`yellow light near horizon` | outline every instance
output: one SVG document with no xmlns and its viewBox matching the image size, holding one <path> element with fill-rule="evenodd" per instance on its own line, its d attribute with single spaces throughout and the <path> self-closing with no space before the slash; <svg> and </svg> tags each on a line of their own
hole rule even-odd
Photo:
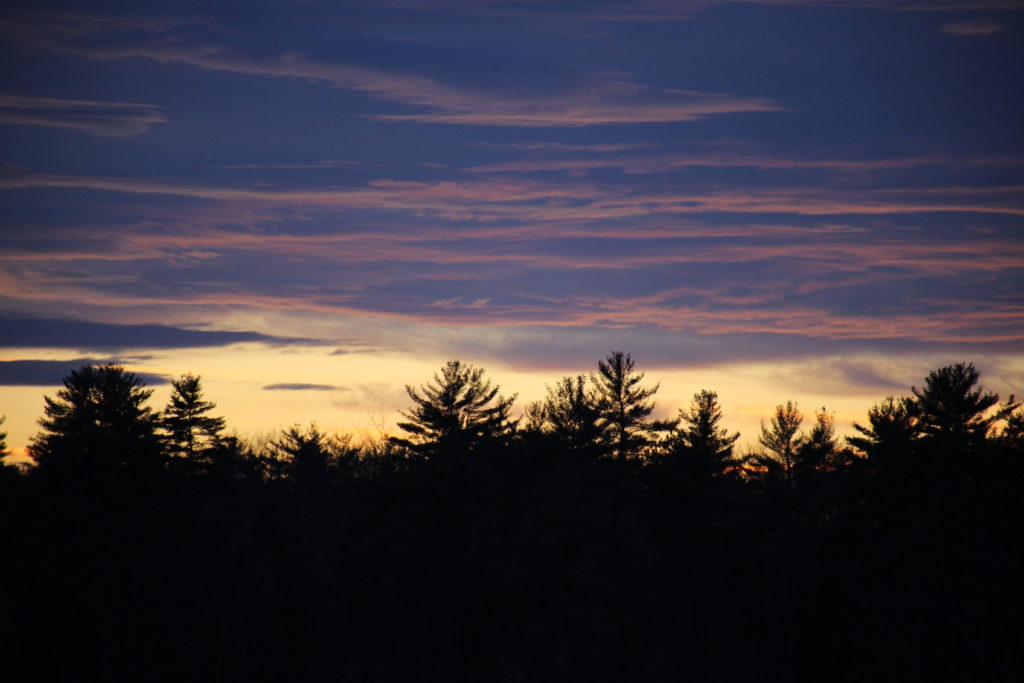
<svg viewBox="0 0 1024 683">
<path fill-rule="evenodd" d="M 176 377 L 189 372 L 201 376 L 205 398 L 218 404 L 215 413 L 225 417 L 229 428 L 245 436 L 265 435 L 295 424 L 306 425 L 315 422 L 325 431 L 369 434 L 394 433 L 402 411 L 412 404 L 404 389 L 406 383 L 416 388 L 428 382 L 448 359 L 437 355 L 396 352 L 332 353 L 334 347 L 306 346 L 270 347 L 254 343 L 227 347 L 143 352 L 126 366 L 130 371 Z M 809 362 L 736 363 L 694 368 L 644 367 L 640 358 L 636 369 L 645 373 L 645 385 L 659 384 L 655 417 L 672 418 L 688 406 L 694 393 L 706 388 L 717 392 L 723 409 L 723 425 L 732 432 L 740 431 L 739 449 L 756 446 L 761 423 L 771 418 L 776 405 L 793 399 L 805 416 L 804 429 L 813 425 L 814 412 L 824 407 L 835 415 L 837 435 L 853 435 L 852 422 L 865 422 L 868 409 L 887 394 L 908 395 L 911 383 L 920 386 L 927 371 L 942 364 L 939 359 L 873 359 L 889 376 L 908 377 L 906 390 L 888 390 L 856 383 L 845 384 L 827 375 L 828 358 Z M 527 403 L 544 398 L 545 388 L 561 378 L 596 370 L 598 358 L 587 360 L 581 367 L 527 368 L 465 358 L 466 362 L 481 366 L 504 395 L 519 394 L 515 409 L 520 413 Z M 8 417 L 3 427 L 14 455 L 21 458 L 43 412 L 43 396 L 54 396 L 59 387 L 1 386 L 0 414 Z M 1009 356 L 998 359 L 1005 372 L 998 377 L 982 377 L 982 385 L 1006 397 L 1012 390 L 1009 384 L 1024 373 L 1024 361 Z M 2 358 L 58 359 L 62 354 L 42 349 L 18 353 L 7 352 Z M 155 411 L 164 408 L 170 395 L 170 384 L 155 385 L 150 405 Z M 319 385 L 325 388 L 272 390 L 268 385 Z"/>
</svg>

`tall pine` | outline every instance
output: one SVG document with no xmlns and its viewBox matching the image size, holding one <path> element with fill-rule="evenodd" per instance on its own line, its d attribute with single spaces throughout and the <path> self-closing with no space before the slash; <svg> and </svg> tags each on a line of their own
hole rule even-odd
<svg viewBox="0 0 1024 683">
<path fill-rule="evenodd" d="M 597 405 L 600 416 L 598 425 L 605 436 L 609 453 L 622 463 L 638 455 L 654 440 L 656 433 L 671 430 L 673 423 L 649 420 L 656 404 L 652 399 L 658 390 L 659 384 L 652 387 L 643 386 L 644 373 L 635 371 L 635 364 L 630 355 L 620 351 L 614 351 L 605 359 L 598 362 L 598 374 L 591 376 L 596 389 Z"/>
<path fill-rule="evenodd" d="M 172 382 L 173 389 L 170 399 L 161 417 L 160 424 L 164 431 L 169 455 L 186 458 L 189 462 L 194 462 L 219 444 L 225 424 L 224 418 L 211 416 L 209 413 L 216 407 L 215 403 L 204 400 L 200 377 L 189 373 Z"/>
</svg>

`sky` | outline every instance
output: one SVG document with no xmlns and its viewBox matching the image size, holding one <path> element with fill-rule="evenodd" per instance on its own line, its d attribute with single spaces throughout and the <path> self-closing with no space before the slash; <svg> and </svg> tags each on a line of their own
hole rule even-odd
<svg viewBox="0 0 1024 683">
<path fill-rule="evenodd" d="M 10 447 L 21 454 L 63 376 L 83 363 L 117 361 L 150 382 L 156 410 L 166 404 L 170 379 L 192 371 L 231 428 L 246 436 L 299 423 L 370 434 L 390 433 L 409 402 L 404 385 L 420 386 L 451 357 L 483 367 L 520 408 L 563 376 L 589 372 L 614 349 L 629 352 L 650 384 L 660 383 L 658 415 L 671 416 L 701 388 L 719 391 L 727 425 L 749 445 L 776 404 L 794 399 L 808 417 L 823 406 L 834 413 L 841 434 L 883 396 L 907 394 L 935 367 L 963 360 L 975 362 L 988 389 L 1024 394 L 1024 3 L 1017 0 L 799 0 L 715 1 L 378 0 L 279 2 L 6 2 L 0 12 L 0 287 L 0 408 Z"/>
</svg>

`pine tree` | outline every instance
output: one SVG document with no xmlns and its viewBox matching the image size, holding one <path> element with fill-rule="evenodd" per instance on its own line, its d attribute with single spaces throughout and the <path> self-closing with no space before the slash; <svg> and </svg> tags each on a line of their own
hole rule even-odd
<svg viewBox="0 0 1024 683">
<path fill-rule="evenodd" d="M 938 453 L 949 455 L 975 453 L 982 451 L 995 423 L 1008 417 L 1016 407 L 1012 395 L 1006 404 L 996 411 L 988 412 L 1000 402 L 998 394 L 985 392 L 978 384 L 980 374 L 973 364 L 961 362 L 932 371 L 926 379 L 924 389 L 911 388 L 914 395 L 912 410 L 926 443 Z"/>
<path fill-rule="evenodd" d="M 484 369 L 452 359 L 439 373 L 434 374 L 433 380 L 418 391 L 407 384 L 406 391 L 415 404 L 409 411 L 400 413 L 407 421 L 398 423 L 398 427 L 410 435 L 409 439 L 395 438 L 393 442 L 408 447 L 419 454 L 435 457 L 442 454 L 457 455 L 476 450 L 483 444 L 497 442 L 512 437 L 517 421 L 510 418 L 510 410 L 516 396 L 504 397 L 499 395 L 499 388 L 484 377 Z"/>
<path fill-rule="evenodd" d="M 43 430 L 33 438 L 28 448 L 29 455 L 37 463 L 40 473 L 73 478 L 95 475 L 105 476 L 123 470 L 128 472 L 151 471 L 160 466 L 162 451 L 156 432 L 157 417 L 145 404 L 152 393 L 138 376 L 115 365 L 85 365 L 65 378 L 56 398 L 45 397 L 44 417 L 38 421 Z"/>
<path fill-rule="evenodd" d="M 575 377 L 564 377 L 552 387 L 546 386 L 547 393 L 544 401 L 528 407 L 527 418 L 543 432 L 550 435 L 563 449 L 577 453 L 596 449 L 602 437 L 601 419 L 597 398 L 593 391 L 587 387 L 587 379 L 585 375 L 579 375 Z"/>
<path fill-rule="evenodd" d="M 303 430 L 297 425 L 283 431 L 280 438 L 270 443 L 269 464 L 273 474 L 304 487 L 324 486 L 340 479 L 354 470 L 359 451 L 351 445 L 351 437 L 332 437 L 321 431 L 315 423 Z"/>
<path fill-rule="evenodd" d="M 739 432 L 731 434 L 725 428 L 720 426 L 722 414 L 717 395 L 714 391 L 703 390 L 694 394 L 689 410 L 679 410 L 680 423 L 673 436 L 668 457 L 672 460 L 681 460 L 689 466 L 685 469 L 693 470 L 701 475 L 714 476 L 724 472 L 733 454 L 733 446 L 740 436 Z"/>
<path fill-rule="evenodd" d="M 769 471 L 780 470 L 784 478 L 791 479 L 796 461 L 796 450 L 798 445 L 797 434 L 804 417 L 794 402 L 788 400 L 785 404 L 781 404 L 776 407 L 775 414 L 770 421 L 770 426 L 766 426 L 762 420 L 759 438 L 759 443 L 770 452 L 767 456 L 755 456 L 754 461 L 756 465 L 767 467 Z"/>
<path fill-rule="evenodd" d="M 1005 452 L 1017 455 L 1024 454 L 1024 413 L 1018 403 L 1009 410 L 1004 409 L 1006 422 L 996 439 L 998 446 Z M 1012 397 L 1007 403 L 1007 407 L 1013 403 Z"/>
<path fill-rule="evenodd" d="M 820 411 L 815 411 L 815 423 L 807 434 L 799 437 L 797 441 L 796 464 L 799 470 L 804 473 L 823 470 L 837 465 L 840 450 L 838 441 L 835 436 L 835 423 L 834 414 L 828 412 L 824 406 Z"/>
<path fill-rule="evenodd" d="M 889 396 L 871 407 L 868 412 L 868 426 L 853 423 L 853 428 L 862 435 L 846 437 L 847 443 L 865 454 L 876 463 L 885 462 L 910 454 L 920 433 L 910 400 L 904 397 Z"/>
<path fill-rule="evenodd" d="M 635 370 L 635 363 L 628 354 L 614 350 L 605 360 L 598 361 L 599 372 L 591 378 L 596 388 L 597 406 L 600 416 L 599 427 L 605 435 L 610 453 L 621 462 L 639 454 L 645 446 L 650 445 L 656 433 L 668 431 L 675 425 L 671 422 L 651 421 L 647 419 L 654 410 L 655 402 L 651 399 L 660 386 L 646 387 L 640 385 L 645 375 Z"/>
<path fill-rule="evenodd" d="M 209 412 L 216 407 L 215 403 L 203 400 L 200 377 L 190 374 L 185 374 L 176 380 L 172 380 L 172 393 L 168 403 L 161 417 L 160 424 L 164 431 L 169 455 L 184 457 L 190 462 L 195 462 L 202 454 L 207 453 L 218 444 L 225 425 L 224 418 L 210 416 Z"/>
</svg>

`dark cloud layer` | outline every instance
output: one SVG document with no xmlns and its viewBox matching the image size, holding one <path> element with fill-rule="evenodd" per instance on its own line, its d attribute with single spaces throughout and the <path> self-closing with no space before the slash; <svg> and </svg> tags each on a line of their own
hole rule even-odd
<svg viewBox="0 0 1024 683">
<path fill-rule="evenodd" d="M 0 317 L 0 347 L 13 348 L 65 348 L 110 351 L 126 349 L 174 349 L 225 346 L 238 343 L 253 342 L 272 344 L 301 343 L 311 341 L 306 339 L 279 337 L 252 332 L 212 331 L 186 329 L 162 325 L 126 325 L 70 320 L 34 318 Z"/>
<path fill-rule="evenodd" d="M 121 365 L 122 363 L 115 359 L 78 358 L 69 360 L 28 360 L 0 361 L 0 386 L 59 386 L 69 374 L 85 365 L 99 365 L 108 364 Z M 169 379 L 161 375 L 141 372 L 134 372 L 137 376 L 149 385 L 157 385 L 169 383 Z"/>
</svg>

